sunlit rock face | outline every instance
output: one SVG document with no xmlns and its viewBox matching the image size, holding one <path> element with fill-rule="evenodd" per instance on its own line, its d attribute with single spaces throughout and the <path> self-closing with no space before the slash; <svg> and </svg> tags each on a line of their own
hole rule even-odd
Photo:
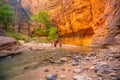
<svg viewBox="0 0 120 80">
<path fill-rule="evenodd" d="M 32 14 L 36 14 L 42 9 L 46 9 L 50 15 L 52 21 L 54 25 L 57 25 L 58 29 L 58 33 L 63 37 L 62 40 L 64 43 L 68 43 L 84 45 L 91 45 L 89 44 L 96 45 L 102 45 L 111 43 L 120 43 L 120 24 L 118 23 L 120 20 L 120 0 L 17 0 L 22 2 L 21 3 L 21 4 L 24 8 L 29 9 Z"/>
<path fill-rule="evenodd" d="M 99 28 L 104 22 L 104 20 L 102 20 L 98 23 L 97 23 L 104 13 L 105 5 L 105 0 L 22 0 L 22 5 L 25 7 L 30 7 L 30 11 L 34 14 L 37 14 L 40 9 L 46 9 L 50 15 L 52 20 L 54 24 L 58 26 L 59 32 L 64 38 L 62 38 L 62 41 L 65 43 L 81 44 L 82 45 L 90 44 L 92 37 L 94 34 L 95 33 L 94 30 L 95 29 Z"/>
</svg>

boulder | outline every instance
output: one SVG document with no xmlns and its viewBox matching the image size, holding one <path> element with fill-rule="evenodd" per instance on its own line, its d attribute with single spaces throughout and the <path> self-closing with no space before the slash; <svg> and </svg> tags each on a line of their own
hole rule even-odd
<svg viewBox="0 0 120 80">
<path fill-rule="evenodd" d="M 16 39 L 9 37 L 0 36 L 0 57 L 2 57 L 14 54 L 21 53 L 22 50 L 20 48 L 19 44 L 18 44 Z"/>
<path fill-rule="evenodd" d="M 0 47 L 3 47 L 5 45 L 13 44 L 13 46 L 16 42 L 17 44 L 17 40 L 13 38 L 9 37 L 0 36 Z M 1 49 L 3 48 L 0 48 Z"/>
</svg>

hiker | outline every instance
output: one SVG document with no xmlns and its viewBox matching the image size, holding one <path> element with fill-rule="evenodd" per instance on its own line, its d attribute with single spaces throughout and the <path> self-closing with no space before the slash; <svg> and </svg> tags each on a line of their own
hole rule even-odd
<svg viewBox="0 0 120 80">
<path fill-rule="evenodd" d="M 52 40 L 50 41 L 51 45 L 52 46 L 56 48 L 59 44 L 60 49 L 62 46 L 62 42 L 60 40 L 56 39 L 54 40 Z"/>
</svg>

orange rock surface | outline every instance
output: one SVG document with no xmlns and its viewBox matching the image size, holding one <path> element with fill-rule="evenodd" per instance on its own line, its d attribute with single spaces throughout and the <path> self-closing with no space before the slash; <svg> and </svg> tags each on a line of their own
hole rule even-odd
<svg viewBox="0 0 120 80">
<path fill-rule="evenodd" d="M 120 37 L 119 39 L 120 33 L 120 23 L 119 25 L 120 17 L 120 0 L 22 0 L 21 4 L 24 8 L 28 8 L 28 6 L 31 12 L 31 13 L 36 14 L 42 9 L 46 9 L 50 15 L 51 19 L 57 26 L 59 30 L 59 32 L 64 38 L 61 40 L 65 43 L 69 43 L 85 45 L 93 44 L 94 45 L 102 45 L 111 43 L 120 43 Z"/>
</svg>

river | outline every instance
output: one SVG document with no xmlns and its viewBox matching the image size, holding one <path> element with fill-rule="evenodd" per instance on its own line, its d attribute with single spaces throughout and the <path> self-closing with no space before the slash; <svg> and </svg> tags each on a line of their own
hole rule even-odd
<svg viewBox="0 0 120 80">
<path fill-rule="evenodd" d="M 89 52 L 93 50 L 93 49 L 89 47 L 73 46 L 67 46 L 67 47 L 52 49 L 53 48 L 48 48 L 44 50 L 40 51 L 24 51 L 20 54 L 12 56 L 4 57 L 5 58 L 0 58 L 0 80 L 9 80 L 9 79 L 21 74 L 25 73 L 25 72 L 33 70 L 38 68 L 42 66 L 51 65 L 52 62 L 50 64 L 50 61 L 54 61 L 58 60 L 60 58 L 67 56 L 82 55 L 84 55 L 85 52 Z"/>
</svg>

